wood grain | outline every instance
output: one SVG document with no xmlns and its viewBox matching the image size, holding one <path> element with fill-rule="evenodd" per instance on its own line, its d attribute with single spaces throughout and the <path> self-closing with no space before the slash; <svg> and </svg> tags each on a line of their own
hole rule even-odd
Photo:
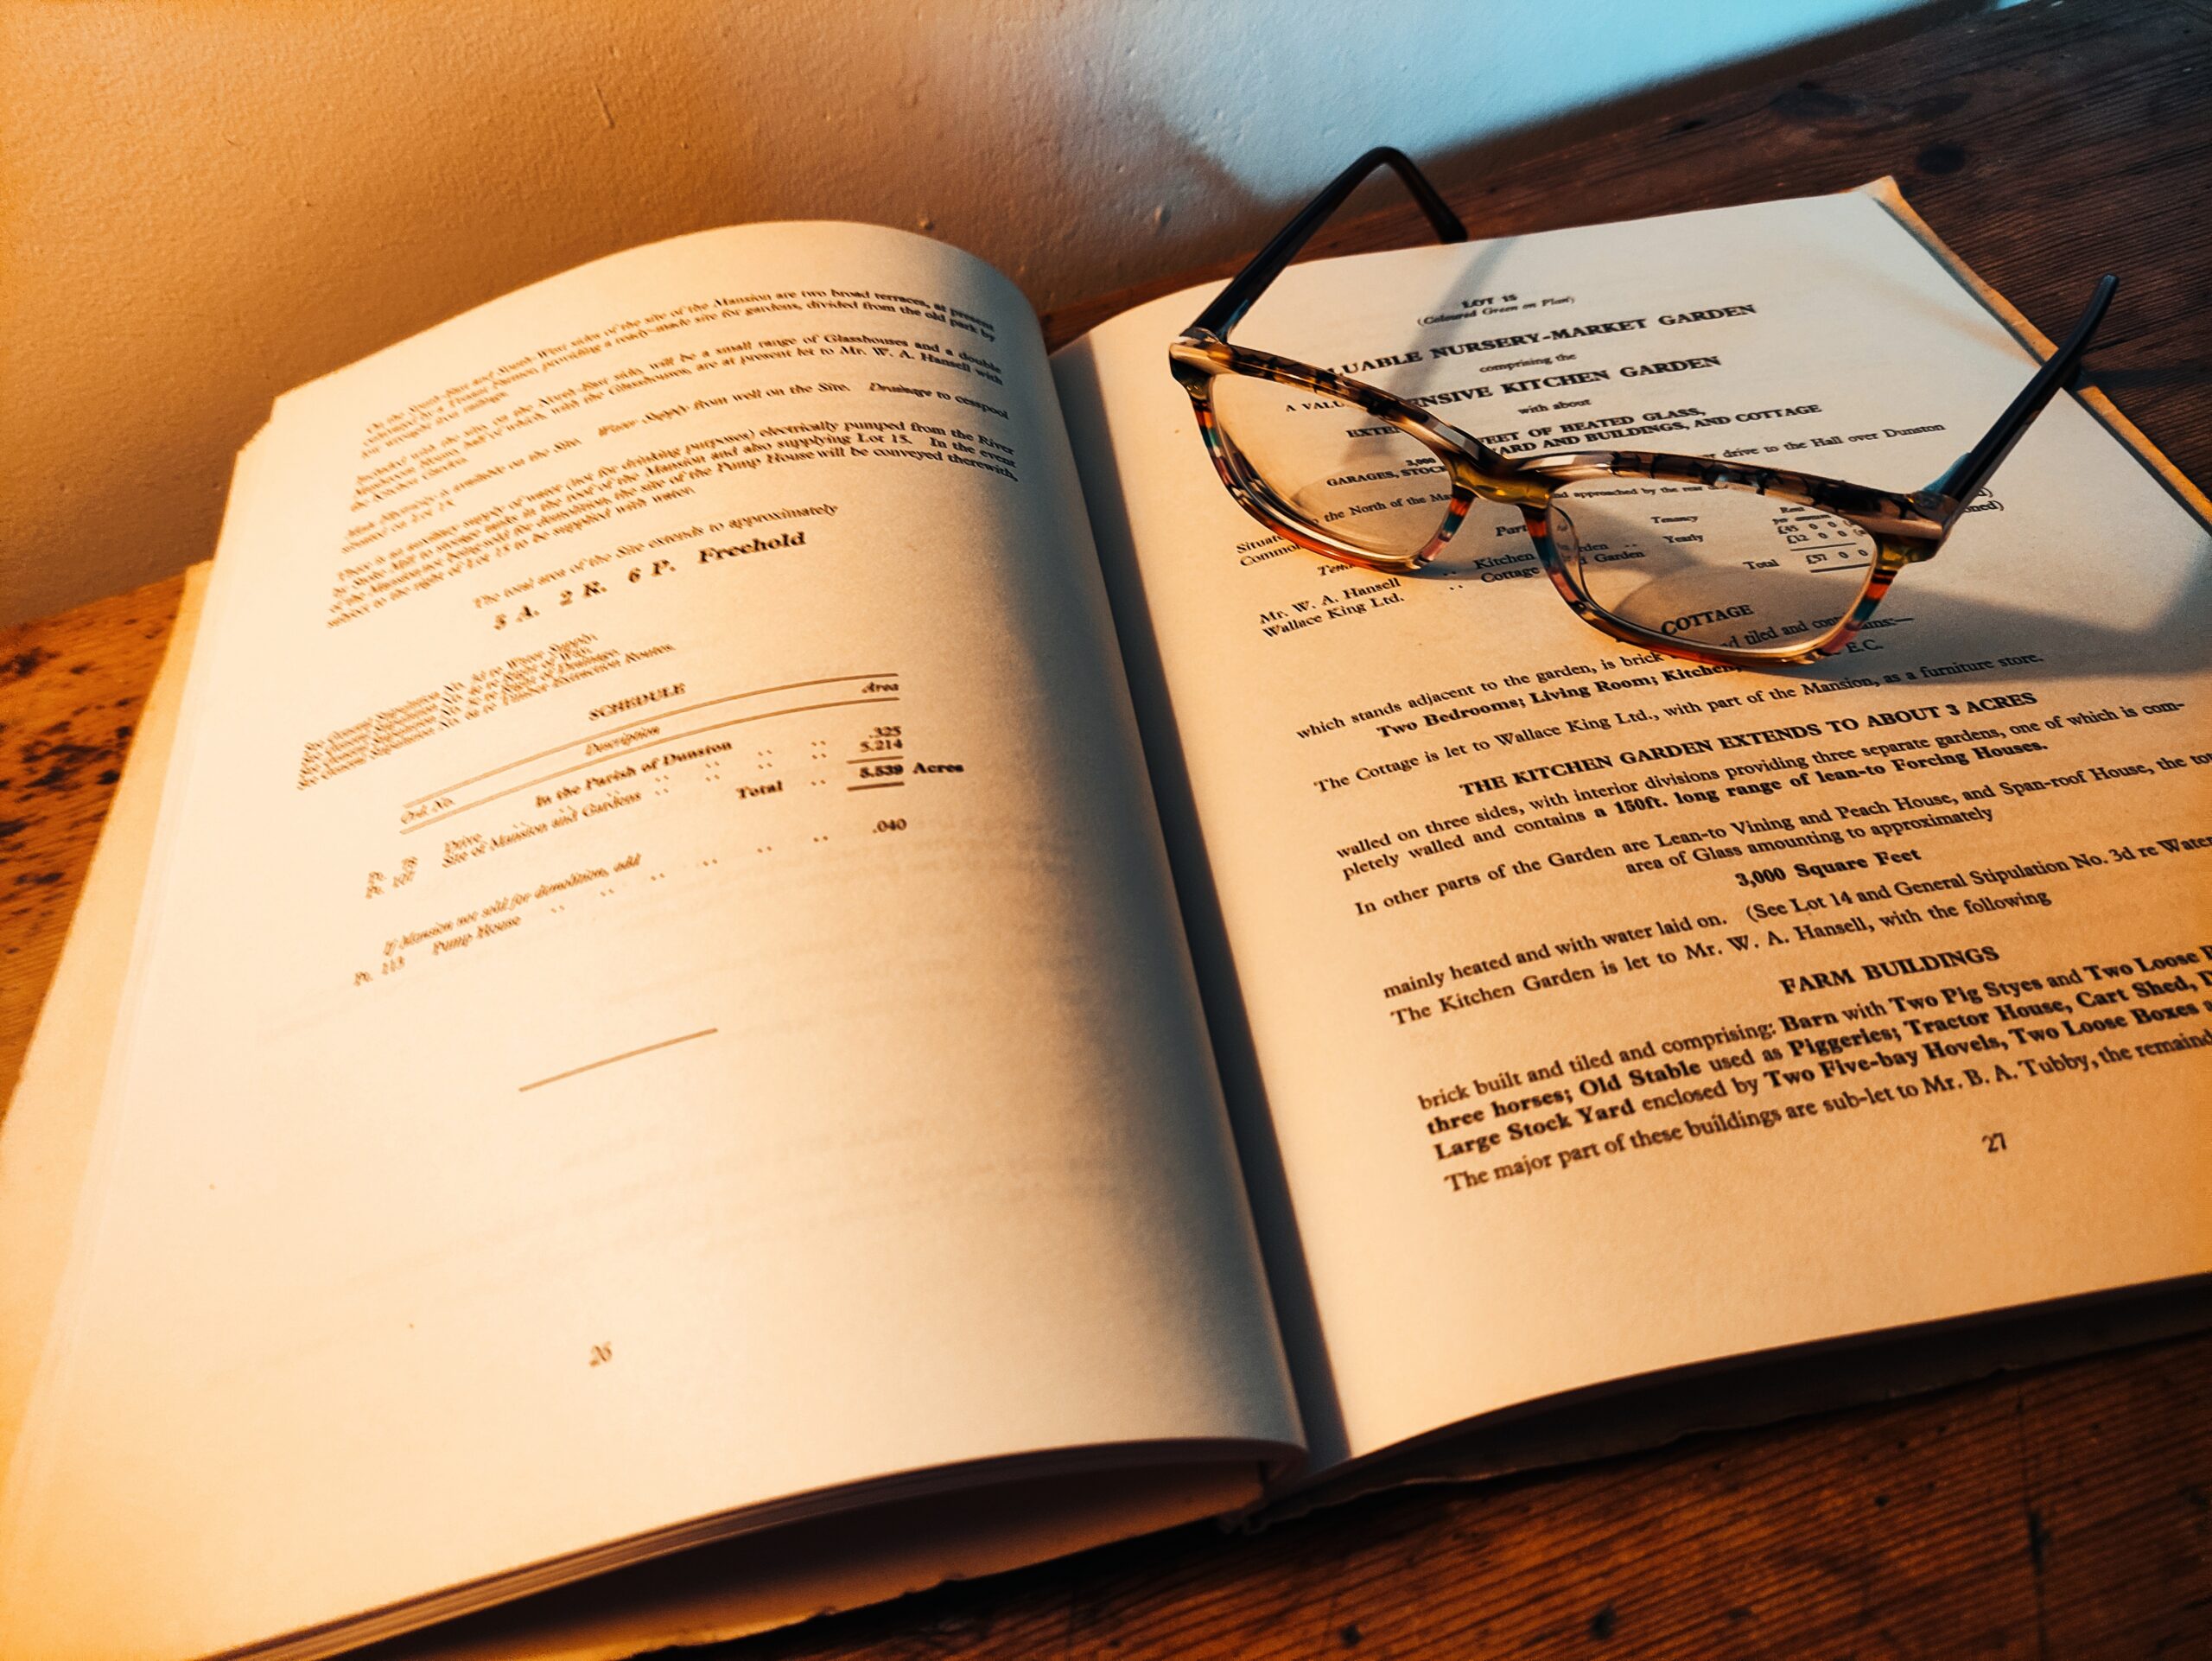
<svg viewBox="0 0 2212 1661">
<path fill-rule="evenodd" d="M 2212 1417 L 2206 1411 L 2212 1339 L 2117 1355 L 1887 1407 L 1686 1443 L 1652 1454 L 1507 1483 L 1380 1495 L 1246 1539 L 1183 1530 L 710 1652 L 737 1661 L 845 1657 L 903 1661 L 952 1654 L 988 1661 L 1046 1654 L 1151 1658 L 1627 1656 L 1638 1658 L 2202 1656 L 2212 1650 Z"/>
<path fill-rule="evenodd" d="M 136 714 L 159 665 L 183 589 L 181 575 L 45 620 L 0 631 L 0 1117 L 13 1090 L 135 728 Z"/>
<path fill-rule="evenodd" d="M 2212 1336 L 2105 1356 L 1891 1405 L 1726 1435 L 1540 1477 L 1375 1495 L 1249 1537 L 1182 1530 L 727 1648 L 731 1661 L 970 1657 L 1952 1657 L 2212 1656 Z M 1961 21 L 1904 43 L 1456 181 L 1446 190 L 1478 234 L 1491 236 L 1850 187 L 1886 173 L 1959 253 L 2046 329 L 2068 321 L 2095 274 L 2118 270 L 2125 285 L 2091 366 L 2114 401 L 2196 480 L 2212 474 L 2212 14 L 2196 0 L 2069 0 Z M 175 579 L 0 634 L 0 1093 L 11 1087 L 181 589 Z M 1409 207 L 1345 223 L 1321 246 L 1339 252 L 1419 240 Z M 1056 345 L 1130 303 L 1228 269 L 1108 296 L 1046 319 Z"/>
<path fill-rule="evenodd" d="M 1961 22 L 1786 83 L 1751 89 L 1501 169 L 1445 192 L 1475 236 L 1500 236 L 1849 188 L 1887 174 L 1956 253 L 2046 332 L 2063 329 L 2079 314 L 2097 275 L 2118 272 L 2123 286 L 2090 357 L 2090 374 L 2190 478 L 2212 478 L 2212 10 L 2163 0 L 2029 5 Z M 1408 201 L 1327 228 L 1312 246 L 1316 255 L 1419 245 L 1430 237 Z M 1137 302 L 1236 270 L 1236 260 L 1066 307 L 1045 319 L 1047 343 L 1057 347 Z"/>
</svg>

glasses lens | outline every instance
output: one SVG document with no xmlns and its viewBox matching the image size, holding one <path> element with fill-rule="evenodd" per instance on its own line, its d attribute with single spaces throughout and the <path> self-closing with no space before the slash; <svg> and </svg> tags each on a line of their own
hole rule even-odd
<svg viewBox="0 0 2212 1661">
<path fill-rule="evenodd" d="M 1291 518 L 1314 533 L 1360 552 L 1392 559 L 1409 559 L 1429 544 L 1441 527 L 1452 492 L 1448 468 L 1427 442 L 1350 403 L 1257 377 L 1230 373 L 1213 378 L 1211 399 L 1217 430 Z"/>
<path fill-rule="evenodd" d="M 1551 536 L 1568 570 L 1590 601 L 1620 622 L 1689 647 L 1800 649 L 1829 633 L 1866 589 L 1877 548 L 1867 532 L 1833 514 L 1741 490 L 1609 477 L 1572 483 L 1554 493 L 1550 514 Z"/>
</svg>

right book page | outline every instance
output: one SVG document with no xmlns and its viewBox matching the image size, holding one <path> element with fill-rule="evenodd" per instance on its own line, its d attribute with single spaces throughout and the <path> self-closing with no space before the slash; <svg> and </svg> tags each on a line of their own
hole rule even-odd
<svg viewBox="0 0 2212 1661">
<path fill-rule="evenodd" d="M 1908 569 L 1853 651 L 1802 669 L 1721 671 L 1627 648 L 1578 620 L 1543 577 L 1514 512 L 1476 512 L 1434 569 L 1403 580 L 1344 568 L 1268 535 L 1222 489 L 1166 355 L 1210 291 L 1194 290 L 1125 313 L 1059 355 L 1058 381 L 1133 660 L 1157 661 L 1148 747 L 1186 780 L 1205 909 L 1217 906 L 1228 979 L 1281 1177 L 1269 1261 L 1300 1268 L 1290 1330 L 1319 1465 L 1358 1457 L 1475 1415 L 1681 1365 L 2201 1273 L 2212 1268 L 2212 726 L 2206 627 L 2212 560 L 2202 499 L 2069 397 L 2037 421 L 1936 560 Z M 1611 447 L 1739 457 L 1895 490 L 1923 487 L 1975 442 L 2036 367 L 2030 348 L 1874 194 L 1856 193 L 1294 266 L 1237 328 L 1238 342 L 1379 384 L 1514 455 Z"/>
</svg>

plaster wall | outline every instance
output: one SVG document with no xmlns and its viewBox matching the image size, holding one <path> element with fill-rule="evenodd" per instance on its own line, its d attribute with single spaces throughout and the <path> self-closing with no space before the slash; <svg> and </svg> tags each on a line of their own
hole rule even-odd
<svg viewBox="0 0 2212 1661">
<path fill-rule="evenodd" d="M 1256 244 L 1275 218 L 1369 143 L 1389 141 L 1445 165 L 1529 124 L 1907 8 L 1907 0 L 1411 0 L 1352 7 L 1328 0 L 942 0 L 930 4 L 870 0 L 550 0 L 507 4 L 190 0 L 168 4 L 0 3 L 0 625 L 162 576 L 211 551 L 234 452 L 280 391 L 505 290 L 615 249 L 712 224 L 776 218 L 849 217 L 928 231 L 999 264 L 1044 308 Z"/>
</svg>

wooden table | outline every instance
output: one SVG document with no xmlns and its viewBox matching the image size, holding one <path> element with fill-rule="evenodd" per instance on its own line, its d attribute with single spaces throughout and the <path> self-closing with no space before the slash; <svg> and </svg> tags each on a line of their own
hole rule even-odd
<svg viewBox="0 0 2212 1661">
<path fill-rule="evenodd" d="M 2212 1335 L 2044 1369 L 1900 1403 L 1725 1435 L 1535 1478 L 1376 1495 L 1248 1538 L 1187 1529 L 800 1628 L 715 1653 L 741 1657 L 1312 1656 L 2212 1656 Z M 1478 236 L 1845 188 L 1887 172 L 1959 253 L 2046 330 L 2070 321 L 2091 277 L 2111 269 L 2125 283 L 2091 363 L 2094 379 L 2193 479 L 2212 476 L 2212 10 L 2190 0 L 2067 0 L 1972 18 L 1783 83 L 1732 94 L 1502 169 L 1450 195 Z M 12 1085 L 181 589 L 177 578 L 0 634 L 0 1100 Z M 1319 250 L 1341 252 L 1421 239 L 1408 207 L 1344 225 Z M 1049 317 L 1055 345 L 1129 303 L 1205 274 L 1191 273 Z M 1513 74 L 1469 41 L 1465 74 Z"/>
</svg>

